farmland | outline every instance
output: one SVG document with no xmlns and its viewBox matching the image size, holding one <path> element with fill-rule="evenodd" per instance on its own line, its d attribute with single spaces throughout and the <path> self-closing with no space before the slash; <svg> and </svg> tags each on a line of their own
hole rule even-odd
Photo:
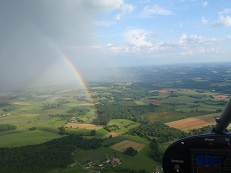
<svg viewBox="0 0 231 173">
<path fill-rule="evenodd" d="M 92 124 L 81 124 L 73 123 L 69 123 L 64 126 L 68 128 L 72 128 L 76 129 L 81 128 L 91 130 L 98 130 L 102 128 L 103 128 L 103 126 L 99 126 Z"/>
<path fill-rule="evenodd" d="M 161 71 L 162 67 L 154 67 L 160 70 L 153 71 L 151 67 L 140 69 L 132 69 L 120 70 L 132 78 L 126 78 L 122 75 L 114 81 L 105 77 L 103 82 L 88 82 L 90 93 L 74 85 L 31 88 L 20 91 L 10 91 L 0 93 L 0 124 L 5 127 L 16 127 L 13 129 L 3 129 L 0 133 L 0 147 L 6 147 L 11 148 L 31 145 L 42 144 L 53 139 L 61 139 L 66 136 L 73 134 L 89 139 L 100 139 L 100 144 L 99 148 L 79 149 L 72 153 L 73 160 L 64 168 L 53 168 L 43 172 L 84 172 L 100 170 L 103 172 L 110 172 L 112 169 L 118 172 L 122 169 L 127 169 L 137 171 L 144 169 L 149 172 L 161 165 L 161 157 L 155 157 L 156 149 L 161 155 L 165 151 L 166 147 L 179 138 L 187 136 L 190 130 L 200 128 L 209 125 L 214 124 L 214 118 L 220 115 L 229 98 L 229 89 L 231 88 L 227 79 L 223 79 L 226 85 L 218 86 L 218 78 L 231 75 L 225 71 L 221 72 L 219 77 L 207 74 L 208 80 L 200 80 L 206 76 L 198 77 L 198 68 L 192 66 L 187 72 L 186 68 L 174 67 L 170 67 L 166 69 L 172 76 L 164 78 L 162 75 L 166 71 Z M 123 153 L 128 147 L 132 147 L 139 152 L 134 156 L 129 156 Z M 178 73 L 174 73 L 176 68 L 187 76 L 188 81 Z M 209 65 L 207 69 L 219 68 Z M 99 166 L 88 166 L 91 162 Z M 210 83 L 205 86 L 204 82 L 210 80 Z M 148 78 L 142 77 L 148 74 L 152 76 Z M 113 163 L 116 160 L 121 164 Z M 192 87 L 191 81 L 195 81 Z M 156 146 L 155 150 L 150 146 Z M 139 75 L 144 75 L 138 79 Z"/>
<path fill-rule="evenodd" d="M 127 148 L 131 147 L 138 151 L 139 153 L 145 146 L 146 145 L 135 142 L 127 140 L 124 140 L 124 141 L 117 143 L 110 147 L 113 149 L 121 152 L 124 152 Z"/>
<path fill-rule="evenodd" d="M 209 114 L 201 116 L 200 116 L 189 118 L 184 119 L 167 123 L 165 124 L 171 127 L 176 128 L 181 130 L 186 131 L 199 128 L 210 125 L 215 124 L 215 118 L 218 117 L 219 117 L 220 113 L 215 113 L 213 114 Z"/>
<path fill-rule="evenodd" d="M 129 120 L 123 119 L 113 119 L 106 125 L 115 125 L 119 127 L 116 131 L 115 129 L 115 132 L 121 133 L 123 134 L 129 131 L 129 130 L 139 126 L 140 124 L 140 123 Z"/>
</svg>

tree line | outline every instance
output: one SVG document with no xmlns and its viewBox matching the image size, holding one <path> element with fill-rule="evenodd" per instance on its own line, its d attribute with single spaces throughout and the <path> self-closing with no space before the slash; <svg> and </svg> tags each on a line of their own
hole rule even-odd
<svg viewBox="0 0 231 173">
<path fill-rule="evenodd" d="M 195 135 L 202 134 L 206 134 L 210 132 L 211 132 L 214 127 L 214 125 L 207 125 L 209 126 L 200 127 L 202 128 L 194 129 L 190 130 L 189 135 Z"/>
<path fill-rule="evenodd" d="M 95 139 L 97 138 L 87 139 L 73 134 L 60 138 L 58 138 L 42 144 L 25 146 L 13 148 L 0 148 L 0 156 L 1 173 L 16 173 L 21 172 L 25 173 L 36 172 L 44 172 L 48 170 L 60 167 L 64 168 L 73 162 L 72 152 L 79 148 L 84 149 L 96 149 L 102 145 L 102 139 Z"/>
<path fill-rule="evenodd" d="M 149 112 L 155 112 L 157 106 L 150 104 L 151 105 L 133 106 L 124 106 L 120 104 L 114 104 L 110 103 L 105 105 L 101 104 L 97 105 L 98 115 L 98 124 L 102 125 L 106 125 L 111 119 L 125 119 L 132 120 L 138 122 L 143 122 L 143 120 L 142 115 Z"/>
<path fill-rule="evenodd" d="M 18 127 L 17 126 L 10 124 L 0 124 L 0 132 L 3 131 L 14 130 Z"/>
<path fill-rule="evenodd" d="M 176 139 L 184 137 L 186 137 L 188 134 L 177 129 L 173 128 L 170 127 L 162 123 L 145 123 L 147 124 L 143 124 L 133 129 L 129 130 L 129 134 L 134 135 L 140 136 L 141 137 L 145 137 L 149 139 L 149 137 L 159 137 L 158 140 L 159 143 L 161 143 Z"/>
<path fill-rule="evenodd" d="M 149 146 L 150 146 L 151 151 L 150 156 L 151 158 L 159 162 L 161 162 L 162 161 L 163 153 L 160 151 L 157 140 L 153 139 L 152 139 Z"/>
<path fill-rule="evenodd" d="M 78 107 L 80 106 L 73 108 L 72 109 L 68 111 L 68 113 L 72 113 L 73 114 L 74 113 L 78 115 L 84 115 L 90 111 L 88 108 L 84 107 Z"/>
</svg>

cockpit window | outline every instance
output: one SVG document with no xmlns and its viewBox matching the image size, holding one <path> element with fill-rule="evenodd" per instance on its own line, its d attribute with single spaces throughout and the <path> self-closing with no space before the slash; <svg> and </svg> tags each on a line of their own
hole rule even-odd
<svg viewBox="0 0 231 173">
<path fill-rule="evenodd" d="M 143 0 L 42 0 L 35 1 L 25 0 L 2 0 L 0 4 L 0 143 L 0 158 L 1 172 L 47 172 L 51 173 L 62 172 L 133 172 L 137 173 L 146 172 L 162 172 L 162 162 L 163 154 L 168 146 L 176 140 L 193 135 L 202 134 L 210 132 L 215 123 L 214 119 L 219 117 L 229 99 L 231 91 L 230 33 L 231 23 L 231 5 L 229 1 L 181 0 L 174 1 L 168 0 L 157 1 Z M 199 154 L 195 159 L 201 159 Z"/>
</svg>

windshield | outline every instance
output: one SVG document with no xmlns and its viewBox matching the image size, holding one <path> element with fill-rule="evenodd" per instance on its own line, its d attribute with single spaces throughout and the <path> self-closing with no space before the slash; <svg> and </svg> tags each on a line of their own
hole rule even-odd
<svg viewBox="0 0 231 173">
<path fill-rule="evenodd" d="M 161 165 L 163 154 L 167 147 L 176 140 L 191 135 L 209 132 L 225 106 L 229 98 L 231 90 L 230 34 L 231 20 L 231 5 L 230 1 L 180 0 L 175 1 L 167 0 L 158 1 L 142 0 L 48 0 L 31 1 L 27 0 L 2 0 L 0 4 L 0 117 L 0 156 L 0 165 L 4 165 L 2 172 L 53 172 L 132 172 L 162 172 Z"/>
</svg>

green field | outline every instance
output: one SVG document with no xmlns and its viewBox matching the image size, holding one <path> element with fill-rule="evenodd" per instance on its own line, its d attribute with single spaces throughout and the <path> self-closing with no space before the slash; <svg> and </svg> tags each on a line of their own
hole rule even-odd
<svg viewBox="0 0 231 173">
<path fill-rule="evenodd" d="M 148 146 L 145 147 L 145 148 L 140 151 L 142 152 L 139 152 L 136 156 L 132 157 L 131 157 L 128 159 L 126 161 L 123 165 L 120 166 L 124 168 L 130 169 L 132 168 L 134 170 L 145 169 L 146 171 L 151 172 L 153 169 L 154 168 L 158 165 L 160 164 L 156 162 L 148 156 L 150 152 L 150 150 Z M 140 164 L 137 164 L 138 163 Z"/>
<path fill-rule="evenodd" d="M 53 95 L 48 95 L 46 89 L 37 89 L 39 90 L 26 91 L 23 93 L 20 92 L 15 94 L 14 96 L 8 95 L 13 98 L 8 100 L 8 106 L 0 108 L 0 120 L 1 124 L 11 124 L 17 126 L 17 129 L 13 131 L 0 132 L 0 146 L 8 146 L 12 147 L 17 146 L 28 145 L 41 143 L 55 138 L 60 137 L 58 127 L 64 126 L 70 119 L 66 119 L 59 117 L 50 118 L 49 115 L 62 114 L 67 114 L 68 111 L 77 106 L 79 106 L 79 104 L 88 105 L 88 101 L 81 101 L 74 97 L 76 96 L 85 98 L 85 94 L 77 93 L 73 97 L 73 91 L 71 90 L 55 89 L 50 91 Z M 79 116 L 80 118 L 89 123 L 93 121 L 94 117 L 95 111 L 93 107 L 84 106 L 90 110 L 87 114 Z M 44 109 L 44 105 L 59 105 L 53 108 Z M 37 129 L 34 131 L 30 131 L 28 130 L 33 127 Z"/>
<path fill-rule="evenodd" d="M 3 136 L 3 133 L 0 137 L 0 147 L 15 147 L 29 145 L 37 144 L 45 142 L 55 138 L 61 137 L 59 135 L 55 133 L 38 130 L 33 130 L 35 131 L 18 132 L 14 133 L 8 133 L 10 134 L 5 133 Z"/>
<path fill-rule="evenodd" d="M 138 136 L 124 135 L 120 135 L 122 136 L 113 137 L 115 138 L 110 138 L 104 141 L 103 144 L 108 147 L 109 147 L 115 144 L 125 140 L 130 140 L 135 142 L 142 143 L 146 145 L 150 144 L 149 143 L 145 138 L 142 138 Z"/>
<path fill-rule="evenodd" d="M 121 160 L 122 164 L 117 167 L 124 168 L 135 170 L 144 169 L 149 172 L 151 172 L 153 168 L 155 168 L 156 167 L 158 163 L 151 159 L 148 155 L 150 151 L 149 147 L 147 146 L 141 150 L 136 156 L 132 157 L 112 149 L 107 147 L 102 147 L 98 149 L 94 150 L 77 150 L 74 155 L 74 156 L 77 161 L 83 165 L 90 161 L 91 161 L 97 164 L 97 165 L 101 163 L 107 159 L 109 157 L 117 157 Z M 147 144 L 149 142 L 138 137 L 135 138 L 130 136 L 119 136 L 121 137 L 113 138 L 113 143 L 120 141 L 124 139 L 132 139 L 135 141 L 143 142 Z M 106 165 L 106 167 L 112 167 L 112 165 Z M 135 163 L 140 163 L 138 164 L 133 164 Z"/>
<path fill-rule="evenodd" d="M 216 112 L 216 111 L 224 108 L 225 104 L 226 103 L 222 104 L 221 101 L 228 101 L 228 96 L 224 95 L 221 96 L 226 96 L 227 98 L 215 99 L 218 94 L 219 96 L 219 93 L 207 91 L 201 91 L 189 89 L 185 90 L 184 89 L 174 90 L 169 89 L 169 93 L 171 90 L 172 94 L 168 95 L 162 95 L 147 97 L 149 98 L 161 100 L 164 104 L 174 105 L 175 111 L 180 112 L 185 112 L 185 113 L 197 111 L 202 112 L 208 113 L 212 113 Z M 147 99 L 146 101 L 142 100 L 138 101 L 136 101 L 137 105 L 143 105 L 150 100 Z M 168 91 L 167 88 L 166 91 Z"/>
<path fill-rule="evenodd" d="M 102 129 L 97 130 L 96 133 L 96 137 L 104 137 L 107 133 L 108 135 L 108 131 L 102 128 Z"/>
<path fill-rule="evenodd" d="M 109 146 L 125 140 L 130 140 L 136 142 L 141 143 L 146 145 L 137 155 L 133 157 L 129 156 L 126 156 L 127 160 L 126 158 L 125 160 L 121 166 L 123 168 L 133 168 L 133 170 L 144 169 L 145 169 L 149 172 L 159 164 L 150 158 L 148 153 L 150 152 L 149 145 L 149 141 L 148 141 L 145 139 L 137 136 L 123 135 L 125 136 L 120 136 L 110 139 L 109 139 L 103 143 L 110 145 Z M 138 164 L 133 164 L 135 163 L 140 163 Z M 124 155 L 123 153 L 120 154 Z M 114 151 L 116 151 L 115 149 Z"/>
<path fill-rule="evenodd" d="M 115 132 L 121 133 L 125 133 L 129 131 L 129 130 L 134 128 L 140 125 L 141 124 L 130 120 L 122 119 L 113 119 L 106 125 L 115 125 L 119 126 L 120 129 L 116 130 Z"/>
</svg>

